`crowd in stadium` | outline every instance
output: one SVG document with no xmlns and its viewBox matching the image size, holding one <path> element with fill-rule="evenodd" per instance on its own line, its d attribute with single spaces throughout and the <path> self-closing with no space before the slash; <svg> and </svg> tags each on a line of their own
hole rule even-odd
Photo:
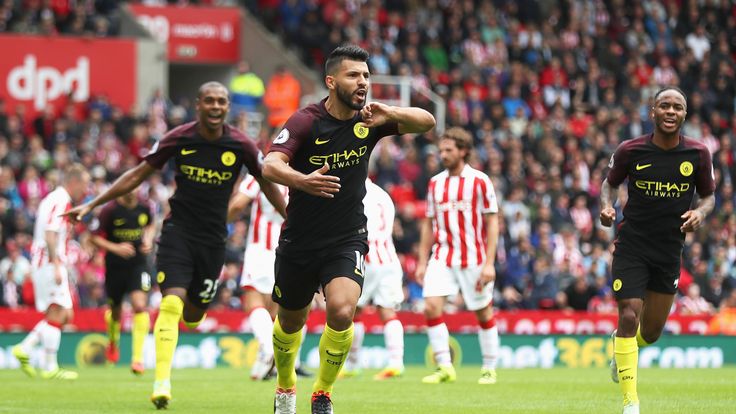
<svg viewBox="0 0 736 414">
<path fill-rule="evenodd" d="M 497 262 L 496 305 L 503 309 L 570 309 L 612 313 L 617 311 L 611 290 L 610 262 L 614 233 L 598 224 L 598 196 L 611 154 L 622 141 L 652 131 L 648 112 L 654 92 L 664 85 L 679 85 L 689 97 L 684 134 L 704 141 L 712 152 L 717 186 L 715 210 L 702 230 L 687 236 L 676 311 L 684 313 L 713 313 L 736 286 L 735 142 L 736 38 L 736 7 L 728 1 L 551 1 L 431 0 L 424 2 L 381 0 L 263 0 L 243 3 L 320 75 L 325 54 L 344 41 L 358 44 L 371 52 L 371 73 L 411 76 L 414 88 L 430 88 L 447 100 L 448 126 L 462 126 L 473 133 L 476 148 L 470 164 L 491 176 L 500 203 L 502 228 Z M 20 307 L 32 297 L 28 261 L 34 215 L 40 199 L 58 184 L 58 171 L 73 160 L 83 163 L 92 173 L 94 192 L 98 192 L 124 171 L 138 164 L 151 146 L 168 128 L 193 119 L 192 101 L 171 102 L 159 92 L 139 117 L 111 105 L 103 95 L 86 102 L 51 106 L 35 119 L 26 119 L 22 106 L 10 107 L 0 100 L 0 255 L 1 305 Z M 419 227 L 429 178 L 441 171 L 434 133 L 415 137 L 401 136 L 383 140 L 372 162 L 373 179 L 390 193 L 398 209 L 393 236 L 405 270 L 406 310 L 421 310 L 421 287 L 413 280 Z M 113 35 L 117 29 L 116 1 L 49 2 L 38 0 L 21 2 L 5 1 L 0 6 L 0 30 L 47 35 Z M 79 307 L 104 306 L 104 257 L 80 237 L 76 251 L 80 258 L 75 274 Z M 218 306 L 240 310 L 238 284 L 248 218 L 232 223 Z M 139 197 L 152 203 L 161 220 L 174 182 L 166 171 L 141 187 Z M 267 124 L 258 139 L 265 145 L 274 132 Z M 432 108 L 419 94 L 412 104 Z M 451 307 L 462 309 L 461 297 Z"/>
</svg>

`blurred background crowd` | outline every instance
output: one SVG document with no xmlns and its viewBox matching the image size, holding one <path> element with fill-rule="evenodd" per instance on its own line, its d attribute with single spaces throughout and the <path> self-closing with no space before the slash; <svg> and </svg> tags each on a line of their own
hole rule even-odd
<svg viewBox="0 0 736 414">
<path fill-rule="evenodd" d="M 726 0 L 591 0 L 426 0 L 309 0 L 177 1 L 167 3 L 245 6 L 320 75 L 326 54 L 344 42 L 356 43 L 371 52 L 371 73 L 410 76 L 414 90 L 430 89 L 446 100 L 447 126 L 461 126 L 472 132 L 476 143 L 470 164 L 491 176 L 500 203 L 501 229 L 497 263 L 496 306 L 503 309 L 570 309 L 615 314 L 610 271 L 613 231 L 600 227 L 598 198 L 609 158 L 620 142 L 653 131 L 649 113 L 654 93 L 664 85 L 677 85 L 689 95 L 684 134 L 703 141 L 712 152 L 717 186 L 716 207 L 704 228 L 686 238 L 678 298 L 673 311 L 686 314 L 713 313 L 726 302 L 736 307 L 736 221 L 734 210 L 736 61 L 736 7 Z M 27 119 L 21 105 L 10 109 L 0 100 L 0 275 L 3 306 L 23 306 L 31 297 L 28 259 L 37 203 L 58 184 L 58 170 L 76 160 L 91 169 L 94 194 L 140 160 L 167 129 L 194 119 L 192 98 L 173 101 L 157 92 L 139 117 L 109 104 L 104 96 L 93 96 L 88 102 L 51 106 L 36 119 Z M 419 235 L 417 222 L 423 215 L 428 179 L 441 171 L 434 132 L 419 136 L 398 136 L 382 140 L 371 161 L 372 178 L 390 193 L 397 207 L 393 237 L 405 271 L 406 310 L 421 310 L 421 288 L 413 279 Z M 0 31 L 60 35 L 116 36 L 118 2 L 107 0 L 0 0 Z M 261 112 L 267 121 L 254 136 L 264 150 L 286 116 L 299 105 L 299 89 L 286 67 L 262 76 L 250 72 L 246 61 L 233 81 L 234 124 L 247 129 L 241 109 Z M 104 257 L 87 243 L 82 231 L 75 250 L 79 258 L 75 274 L 78 306 L 104 306 Z M 247 215 L 230 226 L 227 259 L 217 307 L 240 309 L 238 282 L 249 219 Z M 141 199 L 152 204 L 161 221 L 174 186 L 172 172 L 165 170 L 137 190 Z M 392 97 L 398 92 L 390 87 L 374 87 L 375 98 Z M 412 95 L 412 105 L 432 108 L 422 93 Z M 460 296 L 449 306 L 464 309 Z M 145 4 L 167 4 L 163 1 L 141 1 Z"/>
</svg>

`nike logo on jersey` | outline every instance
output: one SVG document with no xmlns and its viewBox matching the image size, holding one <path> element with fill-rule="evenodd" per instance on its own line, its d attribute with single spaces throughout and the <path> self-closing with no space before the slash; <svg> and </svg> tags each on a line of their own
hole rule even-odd
<svg viewBox="0 0 736 414">
<path fill-rule="evenodd" d="M 354 271 L 354 273 L 360 277 L 363 277 L 363 275 L 361 271 L 357 268 L 355 268 Z"/>
<path fill-rule="evenodd" d="M 181 152 L 182 155 L 189 155 L 195 153 L 196 153 L 197 150 L 191 149 L 192 150 L 182 149 Z"/>
<path fill-rule="evenodd" d="M 636 170 L 639 171 L 647 168 L 652 166 L 652 164 L 650 163 L 648 164 L 637 164 L 636 166 Z"/>
<path fill-rule="evenodd" d="M 124 224 L 125 224 L 125 219 L 117 219 L 113 221 L 113 224 L 116 226 L 120 226 Z"/>
<path fill-rule="evenodd" d="M 626 369 L 622 369 L 618 370 L 618 373 L 622 373 L 631 369 L 632 368 L 624 368 Z"/>
<path fill-rule="evenodd" d="M 315 144 L 317 145 L 321 145 L 326 143 L 330 141 L 330 138 L 326 139 L 322 139 L 318 138 L 315 140 Z"/>
</svg>

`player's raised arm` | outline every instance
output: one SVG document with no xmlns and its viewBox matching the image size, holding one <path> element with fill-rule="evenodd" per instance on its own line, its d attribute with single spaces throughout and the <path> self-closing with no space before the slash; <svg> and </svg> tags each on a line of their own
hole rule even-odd
<svg viewBox="0 0 736 414">
<path fill-rule="evenodd" d="M 91 212 L 94 208 L 131 191 L 138 187 L 145 179 L 152 175 L 155 169 L 144 160 L 139 165 L 134 168 L 127 171 L 122 175 L 105 191 L 101 194 L 97 195 L 94 199 L 86 203 L 71 209 L 63 215 L 68 217 L 75 221 L 81 221 L 82 217 Z"/>
<path fill-rule="evenodd" d="M 409 133 L 423 133 L 432 129 L 436 124 L 435 118 L 427 111 L 423 109 L 415 107 L 403 107 L 391 106 L 376 102 L 365 105 L 360 112 L 365 125 L 370 128 L 380 126 L 388 122 L 396 122 L 398 125 L 398 130 L 400 134 Z"/>
<path fill-rule="evenodd" d="M 288 166 L 289 158 L 287 154 L 280 152 L 271 152 L 265 157 L 262 174 L 267 180 L 293 188 L 315 196 L 326 198 L 334 198 L 334 194 L 340 191 L 339 177 L 324 174 L 329 170 L 329 165 L 327 164 L 307 175 L 301 173 Z"/>
</svg>

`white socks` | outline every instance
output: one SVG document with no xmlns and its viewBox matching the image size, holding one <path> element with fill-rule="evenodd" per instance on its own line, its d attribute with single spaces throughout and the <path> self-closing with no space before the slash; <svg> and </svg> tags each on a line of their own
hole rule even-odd
<svg viewBox="0 0 736 414">
<path fill-rule="evenodd" d="M 60 344 L 61 335 L 61 331 L 59 327 L 53 326 L 47 323 L 45 327 L 42 328 L 41 333 L 41 340 L 44 351 L 44 360 L 41 368 L 45 371 L 54 371 L 58 369 L 58 365 L 57 356 Z"/>
<path fill-rule="evenodd" d="M 263 306 L 252 310 L 249 317 L 249 321 L 254 335 L 259 344 L 259 351 L 269 355 L 273 354 L 272 334 L 273 330 L 273 322 L 269 313 Z"/>
<path fill-rule="evenodd" d="M 348 371 L 360 369 L 360 353 L 365 335 L 365 324 L 361 321 L 354 321 L 353 328 L 353 340 L 344 369 Z"/>
<path fill-rule="evenodd" d="M 499 342 L 498 329 L 495 325 L 488 329 L 479 329 L 478 334 L 482 358 L 482 369 L 494 369 L 496 368 L 500 344 Z"/>
<path fill-rule="evenodd" d="M 404 333 L 403 326 L 398 319 L 391 319 L 384 326 L 384 335 L 385 345 L 389 355 L 388 367 L 395 368 L 403 368 L 404 344 Z"/>
<path fill-rule="evenodd" d="M 435 359 L 439 367 L 440 366 L 446 366 L 451 365 L 451 357 L 449 345 L 449 332 L 445 323 L 438 318 L 440 322 L 438 323 L 434 320 L 428 321 L 428 325 L 427 332 L 430 344 L 434 353 Z"/>
</svg>

